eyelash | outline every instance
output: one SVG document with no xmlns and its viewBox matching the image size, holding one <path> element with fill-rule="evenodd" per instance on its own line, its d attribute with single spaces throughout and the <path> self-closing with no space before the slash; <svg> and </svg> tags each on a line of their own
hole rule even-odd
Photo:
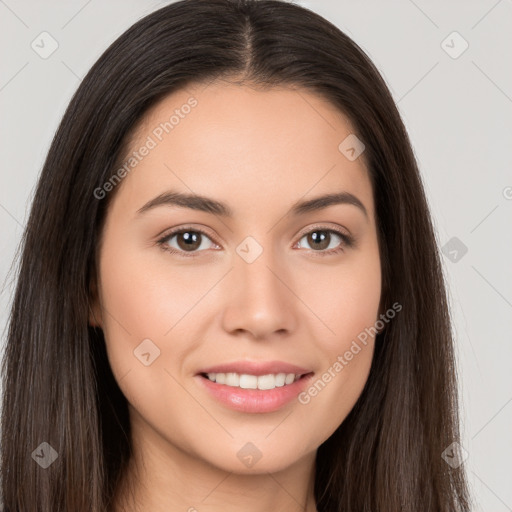
<svg viewBox="0 0 512 512">
<path fill-rule="evenodd" d="M 162 250 L 185 257 L 190 258 L 198 257 L 202 251 L 191 252 L 189 253 L 169 247 L 166 243 L 175 235 L 188 232 L 200 233 L 215 243 L 211 236 L 203 230 L 199 228 L 186 227 L 177 229 L 168 233 L 157 241 Z M 354 246 L 354 238 L 338 230 L 332 228 L 316 227 L 301 235 L 299 241 L 305 236 L 316 231 L 319 231 L 333 233 L 339 236 L 342 240 L 339 247 L 335 249 L 317 251 L 311 250 L 315 255 L 321 257 L 338 254 L 344 251 L 345 248 L 350 248 Z"/>
</svg>

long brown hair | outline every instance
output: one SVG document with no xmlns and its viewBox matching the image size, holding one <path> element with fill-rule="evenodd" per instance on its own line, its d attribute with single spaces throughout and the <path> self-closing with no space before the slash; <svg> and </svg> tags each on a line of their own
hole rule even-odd
<svg viewBox="0 0 512 512">
<path fill-rule="evenodd" d="M 5 512 L 83 512 L 107 510 L 131 455 L 128 406 L 109 368 L 102 330 L 88 325 L 91 289 L 95 276 L 95 254 L 111 195 L 98 200 L 94 192 L 112 176 L 132 129 L 150 107 L 164 96 L 189 84 L 222 78 L 263 87 L 288 86 L 304 88 L 326 98 L 349 118 L 366 147 L 365 155 L 374 193 L 383 276 L 382 306 L 384 311 L 396 301 L 404 308 L 377 337 L 369 379 L 356 405 L 334 434 L 319 447 L 316 462 L 315 495 L 319 512 L 371 512 L 426 511 L 444 512 L 469 509 L 469 495 L 463 466 L 451 468 L 440 454 L 459 437 L 456 371 L 449 313 L 440 258 L 423 186 L 407 133 L 387 86 L 366 54 L 337 27 L 305 8 L 279 0 L 183 0 L 164 7 L 135 23 L 104 52 L 78 87 L 56 133 L 44 163 L 24 236 L 3 364 L 3 398 L 1 446 L 1 491 Z M 58 456 L 46 470 L 35 462 L 37 456 L 51 457 L 50 446 Z"/>
</svg>

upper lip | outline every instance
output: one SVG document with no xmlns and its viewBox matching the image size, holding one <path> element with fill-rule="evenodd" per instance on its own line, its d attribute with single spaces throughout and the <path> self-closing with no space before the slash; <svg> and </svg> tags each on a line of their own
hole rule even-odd
<svg viewBox="0 0 512 512">
<path fill-rule="evenodd" d="M 246 374 L 258 376 L 269 374 L 276 374 L 280 373 L 301 375 L 309 373 L 312 371 L 283 361 L 268 361 L 264 362 L 260 361 L 236 361 L 212 366 L 201 370 L 198 374 L 217 373 L 229 373 Z"/>
</svg>

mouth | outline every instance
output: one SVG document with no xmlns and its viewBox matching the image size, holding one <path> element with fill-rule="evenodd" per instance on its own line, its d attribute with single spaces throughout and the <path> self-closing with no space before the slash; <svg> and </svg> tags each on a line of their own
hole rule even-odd
<svg viewBox="0 0 512 512">
<path fill-rule="evenodd" d="M 210 373 L 201 373 L 200 375 L 212 382 L 223 385 L 243 389 L 248 389 L 269 390 L 290 385 L 308 375 L 309 373 L 300 374 L 290 373 L 283 373 L 259 375 L 245 374 L 240 374 L 235 372 L 221 373 L 223 372 L 216 373 L 212 372 Z"/>
<path fill-rule="evenodd" d="M 239 362 L 208 368 L 196 374 L 196 380 L 201 388 L 218 403 L 233 410 L 246 413 L 267 413 L 276 411 L 291 403 L 305 387 L 315 372 L 297 366 L 279 362 L 262 363 L 250 362 Z"/>
</svg>

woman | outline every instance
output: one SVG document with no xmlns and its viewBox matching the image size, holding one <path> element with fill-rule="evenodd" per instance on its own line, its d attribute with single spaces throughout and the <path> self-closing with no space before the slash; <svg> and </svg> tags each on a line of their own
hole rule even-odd
<svg viewBox="0 0 512 512">
<path fill-rule="evenodd" d="M 166 6 L 136 23 L 108 48 L 81 83 L 57 131 L 40 178 L 26 230 L 3 367 L 2 494 L 5 511 L 124 511 L 148 510 L 231 511 L 467 511 L 470 501 L 463 467 L 446 463 L 441 454 L 459 440 L 453 342 L 440 260 L 423 187 L 406 131 L 384 81 L 363 51 L 336 27 L 309 10 L 281 1 L 186 0 Z"/>
</svg>

